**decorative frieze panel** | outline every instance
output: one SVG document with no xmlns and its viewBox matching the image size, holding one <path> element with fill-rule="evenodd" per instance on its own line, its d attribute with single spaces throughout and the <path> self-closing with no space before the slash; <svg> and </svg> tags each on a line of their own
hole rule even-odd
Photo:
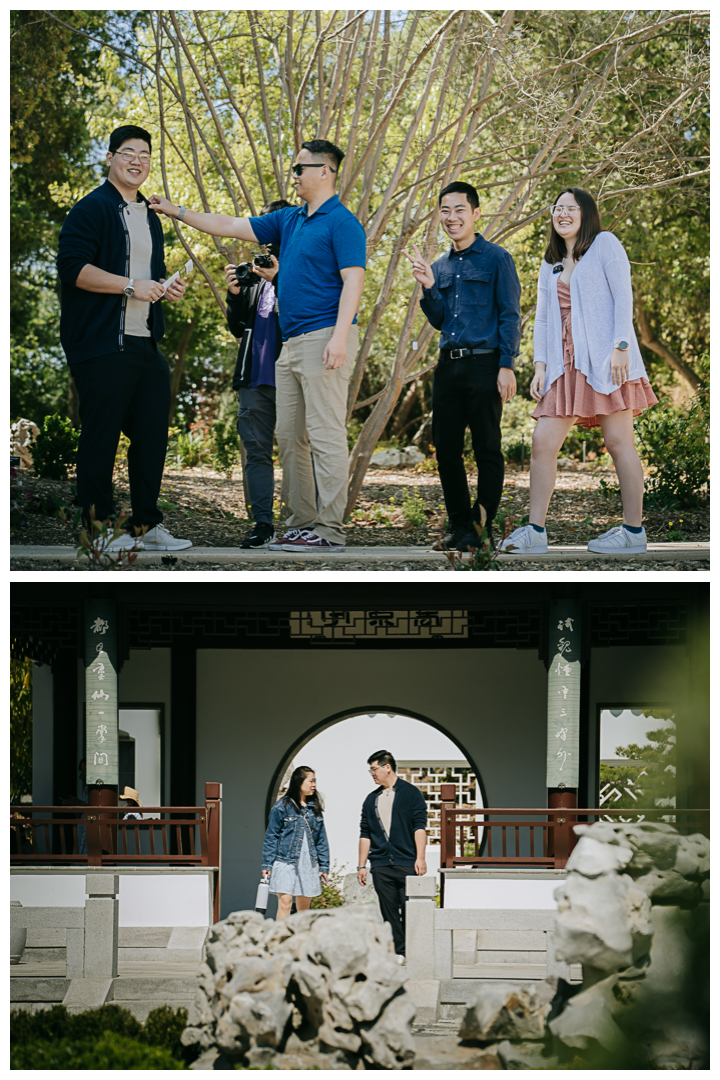
<svg viewBox="0 0 720 1080">
<path fill-rule="evenodd" d="M 688 606 L 681 604 L 636 604 L 619 607 L 592 605 L 590 613 L 590 643 L 592 647 L 605 647 L 631 645 L 685 645 L 687 640 L 688 618 Z"/>
<path fill-rule="evenodd" d="M 440 610 L 416 609 L 403 611 L 385 610 L 372 610 L 352 611 L 348 610 L 292 611 L 290 615 L 290 634 L 292 638 L 301 638 L 324 641 L 352 641 L 356 639 L 394 639 L 468 638 L 468 621 L 467 612 L 462 610 Z"/>
</svg>

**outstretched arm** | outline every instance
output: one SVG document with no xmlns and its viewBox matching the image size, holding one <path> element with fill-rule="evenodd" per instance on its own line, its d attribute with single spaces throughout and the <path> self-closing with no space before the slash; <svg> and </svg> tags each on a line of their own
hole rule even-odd
<svg viewBox="0 0 720 1080">
<path fill-rule="evenodd" d="M 206 214 L 187 209 L 182 219 L 183 223 L 205 233 L 217 236 L 236 238 L 241 240 L 258 242 L 248 219 L 219 214 Z M 172 218 L 178 218 L 180 208 L 172 203 L 166 198 L 154 195 L 149 198 L 150 209 Z"/>
</svg>

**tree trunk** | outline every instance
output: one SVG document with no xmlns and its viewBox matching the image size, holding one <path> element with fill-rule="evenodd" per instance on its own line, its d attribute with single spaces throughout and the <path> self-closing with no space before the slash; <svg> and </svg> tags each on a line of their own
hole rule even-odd
<svg viewBox="0 0 720 1080">
<path fill-rule="evenodd" d="M 181 335 L 178 345 L 175 362 L 171 377 L 171 398 L 169 416 L 169 424 L 173 425 L 177 404 L 177 399 L 180 383 L 182 377 L 185 357 L 197 322 L 197 319 L 189 319 Z"/>
<path fill-rule="evenodd" d="M 635 286 L 634 291 L 637 324 L 640 331 L 640 343 L 661 357 L 688 383 L 695 393 L 702 384 L 698 376 L 678 355 L 656 336 L 650 324 L 639 287 Z"/>
</svg>

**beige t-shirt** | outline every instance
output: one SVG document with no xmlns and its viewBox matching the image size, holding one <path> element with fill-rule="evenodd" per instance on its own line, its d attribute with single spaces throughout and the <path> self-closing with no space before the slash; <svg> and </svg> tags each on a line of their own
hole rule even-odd
<svg viewBox="0 0 720 1080">
<path fill-rule="evenodd" d="M 125 218 L 130 237 L 130 265 L 129 276 L 136 280 L 151 280 L 152 239 L 148 219 L 147 205 L 143 202 L 129 202 L 124 209 Z M 152 336 L 148 324 L 151 304 L 129 297 L 126 305 L 125 326 L 124 333 L 131 336 L 148 338 Z"/>
<path fill-rule="evenodd" d="M 377 806 L 379 815 L 387 836 L 389 837 L 391 827 L 393 804 L 396 791 L 392 788 L 383 788 L 377 798 Z"/>
</svg>

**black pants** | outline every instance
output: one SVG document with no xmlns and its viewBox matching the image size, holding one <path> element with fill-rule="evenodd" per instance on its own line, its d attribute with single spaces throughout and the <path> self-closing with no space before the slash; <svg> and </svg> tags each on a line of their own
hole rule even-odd
<svg viewBox="0 0 720 1080">
<path fill-rule="evenodd" d="M 383 920 L 391 925 L 396 954 L 405 956 L 405 907 L 406 901 L 405 878 L 409 876 L 416 876 L 414 866 L 385 866 L 371 867 L 373 883 L 378 899 Z"/>
<path fill-rule="evenodd" d="M 453 360 L 441 358 L 435 371 L 432 396 L 433 419 L 432 431 L 445 503 L 452 531 L 472 530 L 474 521 L 480 522 L 480 504 L 485 508 L 489 526 L 499 507 L 504 479 L 504 461 L 501 449 L 502 402 L 497 386 L 499 352 L 489 354 Z M 477 468 L 477 496 L 472 508 L 463 454 L 465 433 L 469 425 Z"/>
<path fill-rule="evenodd" d="M 77 459 L 77 488 L 84 519 L 88 520 L 90 507 L 94 505 L 96 518 L 100 521 L 115 514 L 112 490 L 113 467 L 121 432 L 129 438 L 128 470 L 132 510 L 129 524 L 137 528 L 144 525 L 152 529 L 164 517 L 157 507 L 166 454 L 170 395 L 170 378 L 168 365 L 151 338 L 125 337 L 124 351 L 95 357 L 72 365 L 72 374 L 78 391 L 81 428 Z"/>
</svg>

